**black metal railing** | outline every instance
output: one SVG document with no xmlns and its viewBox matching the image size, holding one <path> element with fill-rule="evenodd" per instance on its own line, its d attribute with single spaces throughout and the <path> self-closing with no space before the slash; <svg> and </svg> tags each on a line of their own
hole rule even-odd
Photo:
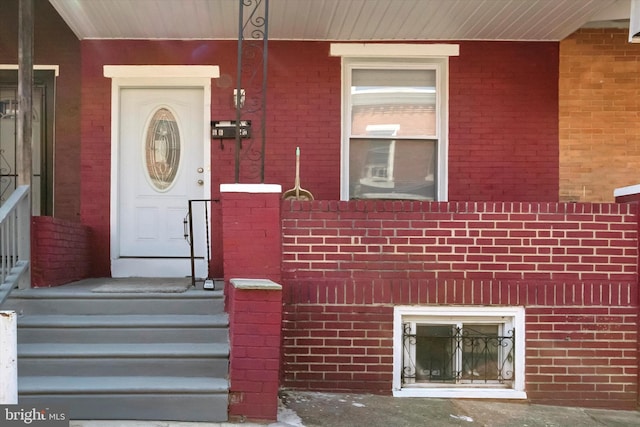
<svg viewBox="0 0 640 427">
<path fill-rule="evenodd" d="M 193 199 L 188 201 L 188 211 L 183 221 L 184 227 L 184 237 L 190 247 L 190 254 L 191 272 L 192 286 L 196 286 L 198 279 L 203 281 L 212 280 L 209 276 L 210 274 L 211 248 L 210 235 L 210 205 L 213 203 L 219 203 L 219 199 Z M 204 258 L 206 262 L 206 278 L 196 278 L 196 259 Z M 202 236 L 206 244 L 206 254 L 196 254 L 196 236 Z M 203 215 L 201 223 L 197 223 L 194 219 L 195 213 L 197 212 L 195 206 L 199 206 L 199 213 Z M 196 226 L 200 229 L 196 235 Z"/>
<path fill-rule="evenodd" d="M 422 331 L 410 323 L 403 323 L 403 363 L 401 376 L 403 384 L 429 383 L 476 384 L 486 384 L 509 385 L 513 379 L 515 371 L 514 358 L 515 330 L 510 330 L 503 336 L 466 326 L 461 327 L 453 325 L 432 325 L 424 326 Z"/>
<path fill-rule="evenodd" d="M 235 182 L 239 183 L 243 179 L 264 181 L 265 173 L 266 133 L 268 39 L 269 5 L 269 0 L 239 0 L 239 5 L 237 69 L 236 90 L 237 95 L 236 100 L 235 165 Z M 242 148 L 241 123 L 249 117 L 253 123 L 252 136 L 249 140 L 247 147 Z M 241 173 L 241 160 L 246 164 L 243 173 Z"/>
</svg>

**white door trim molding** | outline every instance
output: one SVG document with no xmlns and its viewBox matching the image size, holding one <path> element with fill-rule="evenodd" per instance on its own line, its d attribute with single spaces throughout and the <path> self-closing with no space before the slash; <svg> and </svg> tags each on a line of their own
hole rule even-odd
<svg viewBox="0 0 640 427">
<path fill-rule="evenodd" d="M 127 277 L 132 275 L 130 265 L 131 261 L 120 258 L 118 237 L 120 230 L 118 221 L 119 193 L 119 164 L 120 92 L 122 88 L 131 87 L 194 87 L 203 88 L 203 151 L 203 156 L 205 163 L 203 179 L 204 183 L 204 194 L 210 198 L 211 192 L 211 146 L 209 138 L 210 133 L 211 107 L 211 79 L 219 77 L 219 66 L 202 66 L 182 65 L 178 66 L 150 65 L 105 65 L 103 69 L 104 76 L 112 79 L 111 110 L 111 172 L 110 195 L 110 245 L 111 273 L 112 277 Z"/>
</svg>

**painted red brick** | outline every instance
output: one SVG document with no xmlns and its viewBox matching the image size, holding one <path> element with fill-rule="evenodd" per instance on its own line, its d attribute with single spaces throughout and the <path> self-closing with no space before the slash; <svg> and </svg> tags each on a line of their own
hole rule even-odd
<svg viewBox="0 0 640 427">
<path fill-rule="evenodd" d="M 228 284 L 230 278 L 248 278 L 269 279 L 279 284 L 281 277 L 281 257 L 282 251 L 281 240 L 280 203 L 281 193 L 246 193 L 226 192 L 221 194 L 223 240 L 224 266 L 225 280 Z"/>
<path fill-rule="evenodd" d="M 277 417 L 279 381 L 280 376 L 281 354 L 282 292 L 278 290 L 252 290 L 238 289 L 234 286 L 228 286 L 228 306 L 230 329 L 230 364 L 229 368 L 230 392 L 229 417 L 233 419 L 243 419 L 275 421 Z"/>
<path fill-rule="evenodd" d="M 90 256 L 89 243 L 89 229 L 81 224 L 51 217 L 37 216 L 32 218 L 32 287 L 49 287 L 63 284 L 89 277 Z"/>
<path fill-rule="evenodd" d="M 638 371 L 638 288 L 638 213 L 635 205 L 599 205 L 540 203 L 457 203 L 401 202 L 339 202 L 334 208 L 323 202 L 283 202 L 283 238 L 284 330 L 284 385 L 292 388 L 391 393 L 393 305 L 517 305 L 526 307 L 526 390 L 531 401 L 567 405 L 634 408 L 637 397 Z M 337 247 L 341 258 L 331 260 L 338 264 L 339 278 L 324 263 Z M 622 235 L 611 232 L 617 224 L 628 224 L 628 231 Z M 436 240 L 405 243 L 406 239 L 434 235 Z M 346 243 L 332 241 L 333 236 L 348 236 Z M 583 234 L 564 239 L 573 230 L 585 230 Z M 358 217 L 358 230 L 352 228 L 353 217 Z M 305 242 L 310 234 L 321 241 Z M 375 234 L 375 239 L 363 238 Z"/>
<path fill-rule="evenodd" d="M 506 43 L 460 42 L 461 55 L 451 59 L 450 70 L 449 192 L 451 200 L 556 200 L 558 192 L 558 136 L 557 115 L 558 43 Z M 286 190 L 294 184 L 295 146 L 301 147 L 301 182 L 320 200 L 325 200 L 329 212 L 340 210 L 339 198 L 341 106 L 341 71 L 340 58 L 328 56 L 329 42 L 274 42 L 269 45 L 269 75 L 265 182 L 281 184 Z M 215 64 L 220 66 L 221 78 L 215 81 L 212 92 L 212 119 L 231 119 L 235 117 L 230 100 L 236 72 L 236 43 L 232 41 L 199 41 L 85 40 L 80 42 L 82 59 L 82 141 L 81 174 L 82 220 L 93 228 L 92 243 L 97 260 L 93 268 L 93 275 L 109 275 L 109 267 L 110 97 L 110 81 L 102 76 L 102 66 L 108 64 Z M 234 181 L 234 156 L 232 144 L 212 140 L 212 198 L 217 199 L 219 184 Z M 218 214 L 212 216 L 212 272 L 222 275 L 221 220 Z M 241 170 L 241 182 L 256 182 L 257 175 L 251 175 L 252 165 L 245 163 Z M 359 206 L 400 205 L 404 202 L 362 202 Z M 376 220 L 398 219 L 383 212 Z M 361 211 L 354 211 L 348 220 L 358 220 Z M 481 115 L 478 111 L 492 111 Z"/>
</svg>

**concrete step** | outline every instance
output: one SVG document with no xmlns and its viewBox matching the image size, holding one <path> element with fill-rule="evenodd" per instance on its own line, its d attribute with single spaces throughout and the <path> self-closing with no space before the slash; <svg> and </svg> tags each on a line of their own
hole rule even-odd
<svg viewBox="0 0 640 427">
<path fill-rule="evenodd" d="M 43 404 L 68 408 L 71 419 L 152 420 L 164 420 L 218 422 L 227 421 L 228 391 L 228 383 L 225 379 L 180 377 L 171 376 L 167 377 L 93 376 L 76 377 L 56 376 L 21 376 L 19 380 L 20 398 L 20 405 L 34 405 Z"/>
<path fill-rule="evenodd" d="M 207 291 L 190 288 L 184 292 L 97 292 L 93 292 L 98 281 L 88 281 L 79 286 L 13 291 L 4 308 L 18 312 L 18 343 L 19 402 L 26 405 L 35 404 L 54 405 L 69 409 L 72 419 L 106 419 L 200 421 L 218 422 L 227 420 L 229 351 L 228 317 L 224 310 L 223 291 Z M 144 283 L 137 279 L 135 285 Z"/>
<path fill-rule="evenodd" d="M 176 358 L 160 358 L 154 357 L 131 359 L 97 357 L 89 359 L 75 359 L 72 364 L 65 360 L 52 358 L 33 358 L 22 358 L 18 360 L 18 368 L 20 376 L 37 376 L 60 375 L 71 377 L 81 376 L 88 377 L 95 376 L 99 374 L 119 376 L 150 376 L 177 375 L 185 377 L 219 378 L 223 379 L 228 377 L 229 360 L 225 358 L 200 357 L 193 357 L 188 359 Z"/>
<path fill-rule="evenodd" d="M 182 343 L 124 344 L 102 343 L 84 344 L 39 343 L 41 344 L 19 344 L 18 349 L 18 368 L 20 375 L 33 376 L 51 375 L 56 376 L 163 376 L 167 375 L 191 377 L 197 376 L 227 378 L 229 347 L 227 343 Z"/>
<path fill-rule="evenodd" d="M 150 343 L 144 344 L 138 343 L 115 344 L 111 343 L 77 344 L 41 343 L 39 344 L 23 344 L 18 346 L 18 357 L 25 357 L 37 356 L 50 357 L 79 358 L 110 357 L 120 357 L 143 358 L 153 355 L 168 357 L 177 357 L 181 358 L 200 357 L 204 355 L 228 356 L 229 348 L 227 344 L 199 343 Z"/>
<path fill-rule="evenodd" d="M 145 314 L 219 314 L 224 312 L 223 292 L 219 291 L 191 290 L 181 293 L 96 293 L 89 290 L 75 290 L 49 288 L 45 289 L 14 290 L 3 306 L 3 310 L 14 310 L 20 315 L 52 315 L 67 314 L 92 315 Z"/>
<path fill-rule="evenodd" d="M 23 315 L 18 317 L 19 343 L 37 343 L 45 341 L 60 343 L 130 343 L 177 342 L 206 343 L 228 342 L 228 317 L 225 313 L 208 315 L 168 315 L 162 314 L 154 315 Z"/>
</svg>

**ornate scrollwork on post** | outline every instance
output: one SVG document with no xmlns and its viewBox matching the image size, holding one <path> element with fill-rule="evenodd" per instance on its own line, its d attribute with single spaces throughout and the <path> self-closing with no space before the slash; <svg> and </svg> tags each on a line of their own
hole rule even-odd
<svg viewBox="0 0 640 427">
<path fill-rule="evenodd" d="M 266 137 L 266 98 L 267 76 L 268 40 L 268 22 L 269 0 L 240 0 L 239 7 L 238 62 L 236 92 L 236 139 L 235 162 L 235 181 L 240 183 L 241 177 L 253 181 L 264 182 L 264 169 Z M 252 137 L 247 145 L 243 147 L 239 127 L 242 120 L 251 120 L 254 125 L 252 131 Z M 241 163 L 247 166 L 241 175 Z"/>
</svg>

